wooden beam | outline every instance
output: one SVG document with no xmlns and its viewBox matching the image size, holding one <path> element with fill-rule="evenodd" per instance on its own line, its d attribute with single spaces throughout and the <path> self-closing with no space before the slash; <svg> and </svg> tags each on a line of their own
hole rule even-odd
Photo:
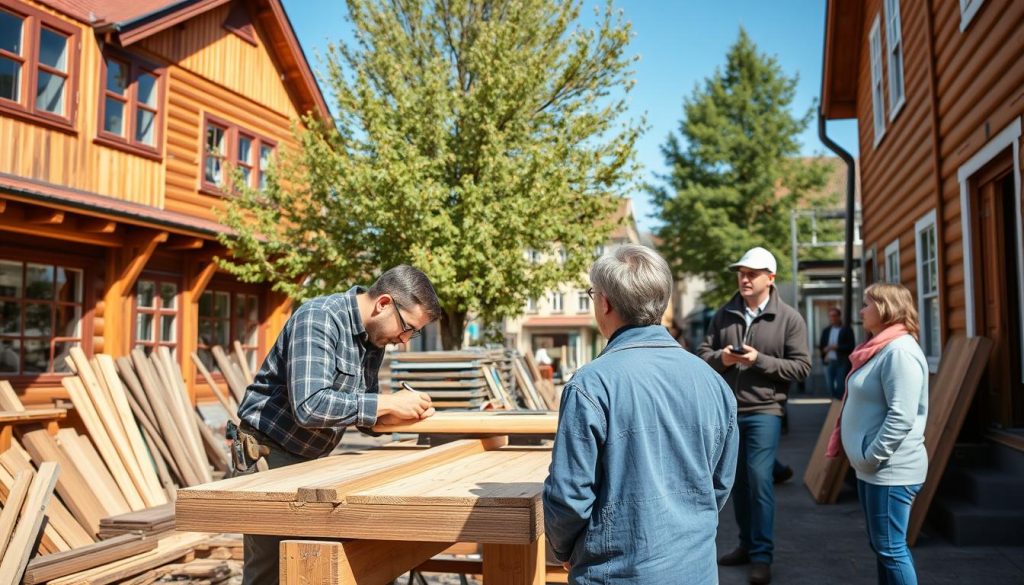
<svg viewBox="0 0 1024 585">
<path fill-rule="evenodd" d="M 117 248 L 124 245 L 124 239 L 117 234 L 92 233 L 75 229 L 69 229 L 65 226 L 56 224 L 36 223 L 26 218 L 27 211 L 24 206 L 12 203 L 8 203 L 4 216 L 4 220 L 0 224 L 0 231 L 51 238 L 62 241 L 93 245 L 109 248 Z"/>
<path fill-rule="evenodd" d="M 202 252 L 187 254 L 183 260 L 184 285 L 181 294 L 181 320 L 182 334 L 178 354 L 182 361 L 181 366 L 190 400 L 196 403 L 196 369 L 186 358 L 198 350 L 198 302 L 218 269 L 211 250 Z"/>
<path fill-rule="evenodd" d="M 483 581 L 488 585 L 545 585 L 545 538 L 542 533 L 537 541 L 529 544 L 513 545 L 483 544 Z"/>
<path fill-rule="evenodd" d="M 5 209 L 6 211 L 7 202 L 6 200 L 0 199 L 0 213 L 4 213 Z"/>
<path fill-rule="evenodd" d="M 309 583 L 318 583 L 326 585 L 373 585 L 390 582 L 448 547 L 451 543 L 360 540 L 341 542 L 298 540 L 286 540 L 281 542 L 280 582 L 286 585 L 297 585 Z"/>
<path fill-rule="evenodd" d="M 78 219 L 77 224 L 78 230 L 89 233 L 112 234 L 116 232 L 119 224 L 113 220 L 102 218 L 83 217 Z"/>
<path fill-rule="evenodd" d="M 50 502 L 59 471 L 59 464 L 51 462 L 45 462 L 40 465 L 38 472 L 32 481 L 22 509 L 22 513 L 12 536 L 7 550 L 0 564 L 0 583 L 15 583 L 20 582 L 22 574 L 35 548 L 35 542 L 44 520 L 47 508 Z"/>
<path fill-rule="evenodd" d="M 31 223 L 38 224 L 58 225 L 63 223 L 65 218 L 65 211 L 47 208 L 36 207 L 25 210 L 25 220 Z"/>
<path fill-rule="evenodd" d="M 557 429 L 558 420 L 557 413 L 542 413 L 523 411 L 493 411 L 489 412 L 440 412 L 431 417 L 422 420 L 406 423 L 390 425 L 375 425 L 372 430 L 381 433 L 465 434 L 486 435 L 511 434 L 554 434 Z"/>
<path fill-rule="evenodd" d="M 163 248 L 163 249 L 171 251 L 178 251 L 197 250 L 203 248 L 206 240 L 196 237 L 176 236 L 171 237 Z"/>
<path fill-rule="evenodd" d="M 132 291 L 137 279 L 153 254 L 157 246 L 167 240 L 169 234 L 164 231 L 141 231 L 124 238 L 124 247 L 108 251 L 107 262 L 106 288 L 103 299 L 104 307 L 104 352 L 116 357 L 127 354 L 130 344 L 130 302 Z"/>
</svg>

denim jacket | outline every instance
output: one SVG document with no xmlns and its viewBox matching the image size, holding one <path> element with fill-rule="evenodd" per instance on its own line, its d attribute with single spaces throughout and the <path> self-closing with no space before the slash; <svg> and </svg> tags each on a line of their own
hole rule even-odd
<svg viewBox="0 0 1024 585">
<path fill-rule="evenodd" d="M 679 346 L 662 326 L 621 329 L 596 360 L 580 369 L 563 390 L 559 423 L 544 492 L 545 533 L 557 559 L 570 561 L 570 583 L 611 584 L 717 583 L 715 540 L 719 513 L 733 485 L 738 448 L 737 409 L 733 391 L 711 367 Z"/>
</svg>

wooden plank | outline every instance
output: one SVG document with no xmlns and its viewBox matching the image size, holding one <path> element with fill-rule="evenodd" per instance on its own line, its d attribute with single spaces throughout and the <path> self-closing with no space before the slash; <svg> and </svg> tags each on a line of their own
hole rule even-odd
<svg viewBox="0 0 1024 585">
<path fill-rule="evenodd" d="M 201 360 L 197 352 L 192 352 L 191 358 L 195 366 L 227 413 L 230 420 L 237 425 L 241 423 L 237 414 L 238 406 L 231 397 L 225 395 L 217 383 L 213 380 L 212 376 Z"/>
<path fill-rule="evenodd" d="M 227 473 L 230 467 L 230 463 L 222 441 L 218 441 L 199 413 L 193 410 L 194 419 L 201 436 L 205 452 L 208 459 L 215 469 L 223 473 Z"/>
<path fill-rule="evenodd" d="M 58 408 L 48 408 L 46 409 L 37 409 L 16 411 L 6 410 L 0 411 L 0 424 L 17 424 L 44 422 L 59 420 L 65 418 L 67 413 L 66 409 Z"/>
<path fill-rule="evenodd" d="M 240 371 L 246 383 L 252 382 L 253 378 L 253 373 L 250 369 L 244 350 L 239 340 L 234 340 L 232 346 L 239 365 Z"/>
<path fill-rule="evenodd" d="M 446 549 L 451 543 L 361 540 L 340 542 L 297 540 L 284 540 L 281 544 L 280 582 L 286 585 L 325 584 L 372 584 L 389 583 L 436 554 Z"/>
<path fill-rule="evenodd" d="M 52 462 L 45 462 L 40 467 L 33 479 L 21 511 L 20 517 L 4 556 L 0 562 L 0 583 L 16 583 L 20 581 L 24 570 L 35 547 L 35 541 L 44 521 L 45 516 L 59 472 L 59 464 Z"/>
<path fill-rule="evenodd" d="M 804 483 L 816 503 L 821 504 L 832 504 L 836 502 L 844 479 L 849 466 L 845 453 L 841 453 L 835 458 L 826 457 L 827 446 L 842 408 L 842 402 L 838 400 L 833 400 L 824 421 L 807 466 L 803 479 Z"/>
<path fill-rule="evenodd" d="M 189 533 L 174 533 L 159 540 L 156 548 L 150 551 L 90 569 L 49 581 L 50 585 L 105 585 L 126 579 L 156 567 L 169 563 L 186 555 L 210 536 L 209 534 Z"/>
<path fill-rule="evenodd" d="M 221 372 L 228 384 L 229 388 L 233 394 L 237 403 L 240 404 L 243 400 L 247 385 L 246 381 L 242 379 L 240 374 L 231 363 L 226 354 L 221 346 L 212 346 L 211 352 Z"/>
<path fill-rule="evenodd" d="M 56 438 L 61 450 L 71 458 L 84 476 L 89 478 L 91 482 L 99 483 L 99 487 L 93 486 L 93 489 L 103 494 L 102 502 L 106 511 L 106 515 L 129 512 L 130 508 L 113 478 L 89 440 L 87 436 L 79 435 L 74 429 L 65 428 L 59 430 Z"/>
<path fill-rule="evenodd" d="M 409 381 L 412 385 L 416 386 L 415 380 L 444 380 L 475 379 L 481 376 L 479 368 L 483 366 L 478 366 L 477 368 L 471 369 L 452 371 L 396 371 L 392 370 L 392 379 Z"/>
<path fill-rule="evenodd" d="M 132 509 L 140 509 L 145 507 L 144 501 L 135 488 L 133 481 L 109 435 L 104 424 L 96 412 L 81 379 L 77 376 L 66 376 L 60 381 L 68 393 L 107 467 L 115 479 L 127 502 Z"/>
<path fill-rule="evenodd" d="M 195 409 L 191 402 L 178 365 L 173 359 L 168 348 L 163 346 L 156 350 L 156 361 L 163 364 L 169 383 L 166 389 L 167 395 L 171 397 L 170 403 L 176 404 L 179 414 L 179 423 L 190 447 L 200 476 L 205 482 L 213 481 L 209 468 L 206 464 L 206 458 L 198 428 L 194 425 L 194 418 L 192 414 Z"/>
<path fill-rule="evenodd" d="M 93 568 L 153 550 L 157 547 L 159 538 L 144 538 L 140 533 L 121 535 L 89 545 L 68 551 L 37 557 L 29 562 L 25 571 L 23 581 L 24 585 L 31 585 L 42 583 L 74 573 Z"/>
<path fill-rule="evenodd" d="M 504 412 L 500 411 L 459 413 L 453 412 L 440 412 L 429 418 L 407 423 L 392 425 L 375 425 L 372 430 L 381 433 L 463 434 L 490 435 L 526 434 L 553 435 L 557 430 L 558 417 L 556 412 L 545 413 L 522 411 Z"/>
<path fill-rule="evenodd" d="M 483 581 L 488 585 L 544 585 L 546 572 L 545 567 L 545 538 L 542 533 L 535 543 L 515 545 L 484 544 L 483 551 Z"/>
<path fill-rule="evenodd" d="M 43 533 L 38 549 L 39 554 L 48 554 L 68 550 L 72 548 L 54 527 L 54 518 L 52 515 L 50 519 L 44 526 Z M 0 503 L 10 497 L 15 482 L 15 478 L 0 461 Z M 65 510 L 67 519 L 74 522 L 69 513 Z M 35 474 L 34 469 L 29 466 L 28 473 Z M 15 521 L 20 511 L 20 506 L 15 512 Z M 78 530 L 85 535 L 84 529 L 79 526 Z"/>
<path fill-rule="evenodd" d="M 10 383 L 5 380 L 0 380 L 0 410 L 7 411 L 24 411 L 25 409 L 21 401 Z"/>
<path fill-rule="evenodd" d="M 955 335 L 946 345 L 934 387 L 929 390 L 929 413 L 925 431 L 925 443 L 929 457 L 927 479 L 913 502 L 908 529 L 908 544 L 913 545 L 916 540 L 943 475 L 985 369 L 993 346 L 992 340 L 981 336 L 968 339 Z"/>
<path fill-rule="evenodd" d="M 98 486 L 86 480 L 74 461 L 65 455 L 51 435 L 46 430 L 39 429 L 22 433 L 21 442 L 39 467 L 45 462 L 57 462 L 60 466 L 61 472 L 57 480 L 56 489 L 65 505 L 81 525 L 89 530 L 92 535 L 99 534 L 99 520 L 111 513 L 98 496 Z"/>
<path fill-rule="evenodd" d="M 533 393 L 529 389 L 523 374 L 515 364 L 513 364 L 512 371 L 516 383 L 527 409 L 532 410 L 542 410 L 542 408 L 538 401 L 534 399 Z"/>
<path fill-rule="evenodd" d="M 3 508 L 0 512 L 0 559 L 3 558 L 19 516 L 30 486 L 35 474 L 31 471 L 27 470 L 17 474 L 7 496 L 3 499 Z"/>
<path fill-rule="evenodd" d="M 147 449 L 126 397 L 127 393 L 117 373 L 115 362 L 111 356 L 103 354 L 97 354 L 95 359 L 99 366 L 101 377 L 105 381 L 116 412 L 126 433 L 132 453 L 140 471 L 144 489 L 142 494 L 148 506 L 154 506 L 163 504 L 167 502 L 166 496 L 163 492 L 149 453 Z"/>
<path fill-rule="evenodd" d="M 48 536 L 58 550 L 64 550 L 93 543 L 96 539 L 74 517 L 64 504 L 58 499 L 54 499 L 50 505 L 48 516 L 49 520 L 46 524 L 46 528 L 51 528 L 52 532 Z M 0 483 L 9 484 L 17 473 L 21 471 L 34 471 L 32 465 L 29 460 L 12 449 L 0 454 L 0 466 L 5 469 L 0 474 Z M 21 449 L 19 444 L 16 449 Z"/>
<path fill-rule="evenodd" d="M 132 508 L 150 506 L 148 489 L 139 464 L 132 450 L 126 429 L 116 411 L 111 394 L 101 383 L 92 368 L 84 352 L 78 347 L 73 347 L 69 352 L 76 365 L 78 375 L 87 393 L 88 399 L 108 437 L 111 444 L 131 482 L 122 483 L 118 484 Z M 89 433 L 95 437 L 95 433 L 90 428 Z M 95 432 L 102 432 L 98 428 Z"/>
<path fill-rule="evenodd" d="M 452 442 L 441 446 L 406 454 L 400 457 L 383 461 L 378 466 L 371 466 L 358 475 L 350 475 L 340 481 L 330 479 L 299 488 L 296 493 L 296 500 L 307 502 L 325 502 L 344 503 L 347 494 L 420 473 L 436 466 L 483 452 L 501 444 L 483 440 L 467 439 Z"/>
</svg>

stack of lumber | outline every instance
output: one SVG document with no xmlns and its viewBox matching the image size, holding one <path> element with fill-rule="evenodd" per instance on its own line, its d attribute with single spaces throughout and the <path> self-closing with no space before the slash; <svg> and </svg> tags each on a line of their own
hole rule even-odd
<svg viewBox="0 0 1024 585">
<path fill-rule="evenodd" d="M 156 507 L 105 518 L 100 521 L 100 537 L 105 539 L 127 534 L 139 534 L 145 536 L 157 535 L 174 529 L 174 509 L 173 504 L 169 503 L 164 505 Z"/>
<path fill-rule="evenodd" d="M 395 354 L 390 362 L 392 390 L 400 389 L 400 383 L 405 382 L 414 388 L 430 395 L 435 408 L 439 410 L 479 410 L 491 404 L 498 408 L 515 408 L 515 402 L 504 383 L 491 354 L 485 351 L 464 350 L 458 351 L 405 352 Z"/>
</svg>

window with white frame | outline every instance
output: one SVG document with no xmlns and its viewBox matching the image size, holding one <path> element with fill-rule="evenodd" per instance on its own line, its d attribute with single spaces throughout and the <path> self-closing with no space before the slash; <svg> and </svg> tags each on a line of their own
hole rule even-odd
<svg viewBox="0 0 1024 585">
<path fill-rule="evenodd" d="M 565 264 L 568 260 L 568 253 L 567 249 L 562 245 L 559 249 L 559 259 L 561 264 Z"/>
<path fill-rule="evenodd" d="M 962 33 L 967 28 L 979 10 L 982 5 L 984 0 L 960 0 L 960 11 L 961 15 L 960 30 Z"/>
<path fill-rule="evenodd" d="M 902 35 L 899 0 L 884 0 L 886 35 L 886 53 L 888 69 L 889 93 L 889 119 L 893 121 L 905 102 L 904 81 Z"/>
<path fill-rule="evenodd" d="M 564 311 L 564 294 L 560 292 L 555 292 L 551 294 L 550 300 L 552 313 L 553 312 L 559 313 Z"/>
<path fill-rule="evenodd" d="M 895 284 L 901 284 L 900 266 L 899 241 L 898 238 L 885 247 L 885 282 Z"/>
<path fill-rule="evenodd" d="M 934 209 L 915 223 L 915 237 L 916 247 L 918 307 L 921 327 L 920 342 L 932 370 L 937 368 L 941 350 L 941 332 L 938 281 L 938 247 L 936 225 L 936 214 Z"/>
<path fill-rule="evenodd" d="M 885 132 L 885 121 L 882 73 L 882 53 L 880 31 L 880 20 L 877 14 L 869 33 L 870 62 L 874 134 L 874 144 L 878 146 Z"/>
<path fill-rule="evenodd" d="M 537 299 L 531 297 L 527 299 L 526 306 L 526 312 L 533 313 L 537 312 Z"/>
<path fill-rule="evenodd" d="M 590 302 L 590 298 L 586 291 L 578 291 L 577 300 L 578 312 L 582 313 L 589 312 L 591 307 Z"/>
</svg>

